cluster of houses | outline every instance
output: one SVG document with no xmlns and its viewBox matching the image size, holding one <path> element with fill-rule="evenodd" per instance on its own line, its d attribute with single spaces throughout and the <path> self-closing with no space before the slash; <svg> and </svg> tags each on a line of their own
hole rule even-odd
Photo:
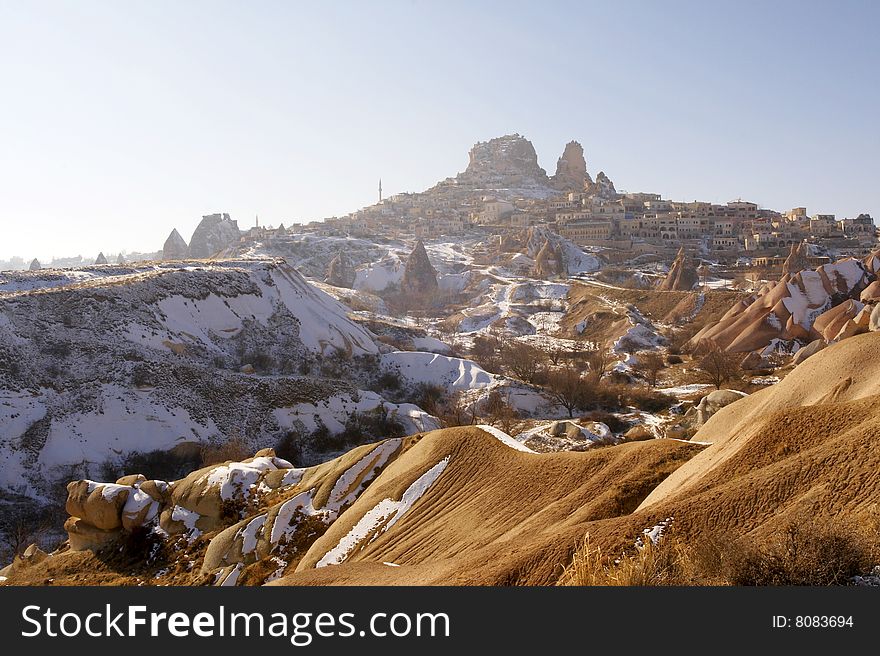
<svg viewBox="0 0 880 656">
<path fill-rule="evenodd" d="M 682 202 L 663 199 L 659 194 L 618 192 L 598 194 L 587 191 L 558 192 L 536 197 L 510 199 L 441 184 L 425 192 L 397 194 L 351 214 L 293 226 L 290 231 L 372 238 L 379 237 L 452 238 L 469 233 L 504 234 L 533 226 L 545 226 L 579 245 L 604 248 L 623 259 L 641 254 L 670 255 L 682 246 L 705 252 L 714 260 L 734 262 L 743 257 L 754 259 L 784 257 L 791 245 L 808 242 L 841 255 L 864 255 L 876 248 L 876 230 L 870 214 L 840 219 L 828 214 L 808 215 L 806 208 L 800 207 L 783 213 L 759 207 L 756 203 L 737 200 L 722 204 L 698 201 Z M 260 229 L 261 234 L 249 233 L 251 239 L 281 234 Z"/>
</svg>

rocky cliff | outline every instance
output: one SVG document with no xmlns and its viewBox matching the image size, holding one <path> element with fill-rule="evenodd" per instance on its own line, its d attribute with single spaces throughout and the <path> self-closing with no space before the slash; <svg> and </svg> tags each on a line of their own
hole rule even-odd
<svg viewBox="0 0 880 656">
<path fill-rule="evenodd" d="M 583 190 L 588 177 L 583 148 L 577 141 L 572 141 L 566 144 L 563 154 L 557 162 L 556 172 L 552 179 L 553 186 L 560 190 L 577 191 Z"/>
<path fill-rule="evenodd" d="M 223 250 L 235 244 L 239 239 L 241 234 L 236 221 L 231 219 L 228 213 L 205 215 L 194 232 L 190 240 L 188 256 L 194 258 L 201 259 L 213 257 Z"/>
<path fill-rule="evenodd" d="M 456 177 L 459 184 L 466 184 L 481 188 L 492 188 L 499 189 L 540 186 L 550 187 L 550 180 L 545 171 L 538 164 L 536 151 L 530 141 L 518 134 L 512 134 L 475 144 L 469 153 L 469 163 L 467 169 Z"/>
</svg>

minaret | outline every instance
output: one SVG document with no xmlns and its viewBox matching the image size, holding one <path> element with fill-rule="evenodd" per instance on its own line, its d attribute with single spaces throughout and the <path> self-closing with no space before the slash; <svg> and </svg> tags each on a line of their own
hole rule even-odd
<svg viewBox="0 0 880 656">
<path fill-rule="evenodd" d="M 382 201 L 382 182 L 380 177 L 378 187 L 378 198 L 380 204 Z"/>
</svg>

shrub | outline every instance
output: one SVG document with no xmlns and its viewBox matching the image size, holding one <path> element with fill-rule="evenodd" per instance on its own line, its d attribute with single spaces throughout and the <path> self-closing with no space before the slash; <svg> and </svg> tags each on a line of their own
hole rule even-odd
<svg viewBox="0 0 880 656">
<path fill-rule="evenodd" d="M 253 455 L 252 451 L 240 437 L 235 437 L 225 442 L 206 444 L 201 447 L 201 466 L 206 466 L 221 463 L 228 461 L 240 461 Z"/>
<path fill-rule="evenodd" d="M 137 387 L 141 387 L 154 386 L 156 382 L 156 378 L 151 369 L 145 364 L 138 364 L 133 367 L 131 379 L 132 384 Z"/>
<path fill-rule="evenodd" d="M 671 354 L 667 356 L 667 364 L 671 366 L 672 365 L 677 365 L 683 363 L 683 358 L 679 355 Z"/>
<path fill-rule="evenodd" d="M 185 477 L 186 475 L 202 466 L 201 454 L 194 451 L 189 453 L 181 453 L 172 451 L 157 450 L 148 452 L 130 452 L 117 461 L 107 461 L 101 465 L 100 478 L 104 481 L 114 481 L 125 475 L 137 473 L 143 474 L 147 479 L 154 479 L 170 481 Z"/>
<path fill-rule="evenodd" d="M 729 579 L 734 585 L 808 585 L 812 586 L 845 585 L 854 576 L 869 570 L 873 563 L 870 543 L 856 529 L 839 523 L 825 524 L 812 522 L 807 525 L 792 523 L 787 526 L 781 536 L 766 546 L 750 546 L 742 550 L 730 564 Z"/>
</svg>

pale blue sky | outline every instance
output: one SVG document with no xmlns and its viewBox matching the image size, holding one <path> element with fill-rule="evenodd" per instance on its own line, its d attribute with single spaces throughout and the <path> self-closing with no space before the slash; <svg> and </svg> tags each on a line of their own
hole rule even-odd
<svg viewBox="0 0 880 656">
<path fill-rule="evenodd" d="M 518 131 L 533 141 L 542 164 L 551 174 L 567 140 L 583 143 L 591 173 L 604 169 L 621 189 L 657 192 L 674 199 L 726 201 L 740 196 L 780 210 L 803 204 L 812 212 L 880 214 L 880 40 L 880 2 L 659 2 L 233 2 L 125 2 L 0 0 L 0 256 L 38 257 L 158 249 L 173 226 L 188 238 L 202 214 L 225 210 L 247 227 L 256 215 L 273 224 L 346 213 L 374 201 L 379 175 L 386 193 L 421 190 L 467 166 L 467 150 L 476 141 Z"/>
</svg>

